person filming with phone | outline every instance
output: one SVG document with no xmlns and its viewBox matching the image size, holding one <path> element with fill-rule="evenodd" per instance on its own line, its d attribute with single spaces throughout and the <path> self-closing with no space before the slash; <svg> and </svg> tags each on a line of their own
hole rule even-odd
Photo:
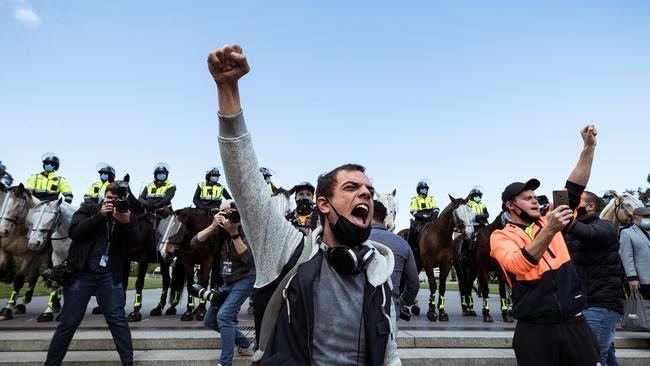
<svg viewBox="0 0 650 366">
<path fill-rule="evenodd" d="M 571 173 L 565 185 L 568 195 L 568 204 L 560 204 L 542 218 L 539 205 L 535 191 L 541 185 L 537 179 L 531 179 L 524 183 L 514 182 L 507 186 L 502 194 L 502 209 L 511 215 L 511 219 L 503 228 L 492 233 L 490 240 L 491 254 L 500 264 L 512 289 L 514 307 L 513 314 L 518 321 L 514 332 L 513 345 L 518 365 L 595 366 L 600 360 L 597 342 L 582 313 L 586 305 L 586 297 L 562 233 L 573 220 L 575 210 L 580 205 L 581 195 L 589 180 L 596 143 L 597 131 L 593 125 L 586 125 L 580 132 L 584 144 L 577 165 Z"/>
<path fill-rule="evenodd" d="M 140 235 L 137 221 L 130 211 L 127 202 L 128 182 L 112 182 L 106 188 L 101 204 L 83 204 L 72 218 L 69 232 L 72 242 L 66 264 L 77 275 L 69 285 L 63 285 L 64 303 L 59 323 L 53 336 L 49 347 L 45 366 L 57 365 L 61 364 L 73 337 L 84 316 L 90 297 L 94 295 L 101 307 L 123 365 L 132 365 L 133 357 L 133 349 L 130 329 L 124 312 L 125 294 L 122 283 L 125 270 L 124 265 L 128 247 L 139 240 Z"/>
</svg>

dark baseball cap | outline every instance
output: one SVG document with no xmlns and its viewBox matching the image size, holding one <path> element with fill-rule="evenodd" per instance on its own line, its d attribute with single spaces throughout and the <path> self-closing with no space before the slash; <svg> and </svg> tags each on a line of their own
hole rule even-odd
<svg viewBox="0 0 650 366">
<path fill-rule="evenodd" d="M 533 190 L 537 189 L 540 185 L 540 181 L 534 178 L 533 178 L 524 183 L 520 182 L 514 182 L 508 185 L 504 190 L 502 194 L 502 209 L 506 211 L 505 203 L 514 199 L 518 195 L 522 192 L 528 190 Z"/>
</svg>

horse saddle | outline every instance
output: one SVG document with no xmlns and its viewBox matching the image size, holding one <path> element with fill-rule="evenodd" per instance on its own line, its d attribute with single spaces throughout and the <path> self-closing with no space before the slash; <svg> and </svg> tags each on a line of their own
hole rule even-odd
<svg viewBox="0 0 650 366">
<path fill-rule="evenodd" d="M 425 226 L 427 222 L 425 221 L 416 220 L 412 222 L 407 241 L 417 259 L 419 257 L 419 237 Z"/>
</svg>

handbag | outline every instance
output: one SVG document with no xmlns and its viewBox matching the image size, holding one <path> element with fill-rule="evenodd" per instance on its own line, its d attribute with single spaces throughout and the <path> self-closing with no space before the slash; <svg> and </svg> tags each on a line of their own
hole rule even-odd
<svg viewBox="0 0 650 366">
<path fill-rule="evenodd" d="M 624 300 L 624 313 L 621 322 L 623 328 L 630 330 L 650 330 L 650 301 L 644 300 L 638 290 L 631 290 L 630 297 Z"/>
</svg>

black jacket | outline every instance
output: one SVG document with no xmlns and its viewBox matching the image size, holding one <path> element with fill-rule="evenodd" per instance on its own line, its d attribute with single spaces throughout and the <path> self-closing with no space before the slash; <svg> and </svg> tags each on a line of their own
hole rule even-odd
<svg viewBox="0 0 650 366">
<path fill-rule="evenodd" d="M 611 222 L 604 220 L 593 214 L 587 214 L 578 218 L 569 229 L 565 237 L 571 256 L 579 276 L 582 281 L 583 289 L 587 295 L 587 307 L 605 307 L 623 313 L 623 287 L 622 278 L 624 274 L 619 253 L 619 240 L 616 228 Z"/>
<path fill-rule="evenodd" d="M 83 270 L 91 248 L 95 242 L 100 241 L 107 242 L 108 238 L 107 229 L 107 218 L 100 213 L 100 205 L 90 204 L 83 204 L 75 213 L 72 218 L 69 234 L 72 239 L 72 243 L 69 250 L 68 260 L 76 269 L 79 273 Z M 114 282 L 121 282 L 123 278 L 124 264 L 129 246 L 140 241 L 140 237 L 139 226 L 135 217 L 131 214 L 131 219 L 129 224 L 121 224 L 116 221 L 110 248 L 109 253 L 111 270 Z"/>
<path fill-rule="evenodd" d="M 261 364 L 265 366 L 278 365 L 292 366 L 297 365 L 310 365 L 311 361 L 314 323 L 313 282 L 319 276 L 323 255 L 321 251 L 313 257 L 299 266 L 296 275 L 289 283 L 286 295 L 286 300 L 281 308 L 270 339 L 263 356 Z M 385 314 L 390 314 L 392 303 L 390 299 L 391 293 L 388 283 L 383 283 L 383 292 L 380 286 L 375 288 L 366 282 L 364 293 L 364 309 L 362 313 L 366 340 L 367 364 L 373 366 L 383 366 L 388 339 L 391 331 L 389 318 Z M 296 261 L 302 248 L 301 244 L 285 267 L 287 273 Z M 382 310 L 382 303 L 386 304 Z"/>
</svg>

